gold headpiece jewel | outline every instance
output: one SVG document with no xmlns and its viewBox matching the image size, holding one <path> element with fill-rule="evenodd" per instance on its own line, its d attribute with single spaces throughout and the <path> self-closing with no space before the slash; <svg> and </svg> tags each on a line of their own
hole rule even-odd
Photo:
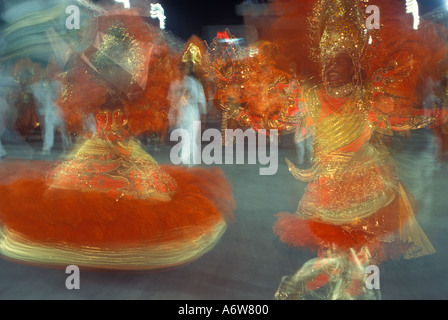
<svg viewBox="0 0 448 320">
<path fill-rule="evenodd" d="M 314 57 L 322 61 L 339 53 L 348 53 L 356 62 L 362 59 L 368 40 L 368 36 L 365 24 L 366 19 L 365 14 L 361 11 L 363 0 L 321 0 L 314 6 L 313 14 L 310 20 L 310 28 L 312 32 L 312 37 L 319 40 L 318 48 L 314 48 Z"/>
<path fill-rule="evenodd" d="M 196 44 L 190 43 L 187 49 L 184 53 L 182 57 L 182 62 L 185 63 L 190 62 L 195 66 L 201 65 L 202 59 L 202 55 L 200 49 Z"/>
<path fill-rule="evenodd" d="M 109 27 L 101 42 L 100 46 L 93 56 L 92 63 L 97 70 L 101 73 L 104 78 L 121 90 L 125 92 L 129 90 L 131 86 L 137 85 L 144 70 L 144 53 L 137 40 L 129 32 L 121 22 L 118 21 Z"/>
</svg>

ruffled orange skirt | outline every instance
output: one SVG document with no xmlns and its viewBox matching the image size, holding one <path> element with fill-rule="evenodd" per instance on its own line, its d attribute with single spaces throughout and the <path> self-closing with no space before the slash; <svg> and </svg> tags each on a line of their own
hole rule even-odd
<svg viewBox="0 0 448 320">
<path fill-rule="evenodd" d="M 0 252 L 7 258 L 20 261 L 45 265 L 65 265 L 72 264 L 94 268 L 119 269 L 151 269 L 168 267 L 186 263 L 198 258 L 213 248 L 225 231 L 228 224 L 233 218 L 234 202 L 231 186 L 220 169 L 186 168 L 171 166 L 160 167 L 177 182 L 177 191 L 171 195 L 171 201 L 160 201 L 148 199 L 117 199 L 103 192 L 71 189 L 49 188 L 46 176 L 54 166 L 53 162 L 23 161 L 7 161 L 0 164 L 0 219 L 1 223 L 0 242 Z"/>
<path fill-rule="evenodd" d="M 294 214 L 283 212 L 278 214 L 278 219 L 274 226 L 274 233 L 286 244 L 297 247 L 306 247 L 314 251 L 324 248 L 329 248 L 348 253 L 353 248 L 356 252 L 367 247 L 376 257 L 377 262 L 392 259 L 398 259 L 402 257 L 409 259 L 434 253 L 435 251 L 431 243 L 419 225 L 414 215 L 413 205 L 403 186 L 399 185 L 395 199 L 388 205 L 368 217 L 361 219 L 354 219 L 353 223 L 337 225 L 302 216 L 298 213 Z"/>
</svg>

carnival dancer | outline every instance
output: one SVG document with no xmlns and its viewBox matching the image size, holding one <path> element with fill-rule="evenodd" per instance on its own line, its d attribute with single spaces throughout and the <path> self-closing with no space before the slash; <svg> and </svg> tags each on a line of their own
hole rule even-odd
<svg viewBox="0 0 448 320">
<path fill-rule="evenodd" d="M 172 267 L 191 262 L 211 250 L 220 239 L 232 218 L 234 203 L 231 186 L 220 169 L 187 168 L 158 164 L 140 145 L 135 137 L 149 129 L 165 114 L 169 106 L 166 94 L 170 84 L 178 75 L 170 49 L 163 40 L 163 34 L 151 27 L 132 10 L 117 9 L 97 18 L 93 26 L 97 27 L 96 43 L 80 55 L 73 64 L 74 68 L 63 73 L 60 78 L 63 88 L 57 103 L 61 109 L 70 132 L 84 132 L 84 115 L 93 114 L 95 119 L 95 133 L 82 140 L 72 154 L 57 162 L 17 161 L 3 163 L 0 169 L 1 182 L 0 217 L 1 224 L 0 251 L 5 258 L 20 262 L 49 266 L 65 266 L 71 264 L 86 268 L 140 270 Z"/>
<path fill-rule="evenodd" d="M 312 3 L 309 20 L 311 33 L 310 48 L 304 48 L 321 68 L 320 81 L 318 75 L 309 80 L 295 78 L 284 61 L 297 53 L 273 51 L 265 48 L 288 49 L 287 41 L 274 44 L 263 42 L 257 45 L 258 55 L 240 63 L 244 76 L 231 84 L 227 83 L 220 88 L 224 97 L 227 92 L 225 111 L 228 116 L 239 121 L 240 125 L 260 129 L 277 129 L 284 133 L 295 132 L 298 142 L 312 136 L 313 148 L 313 167 L 302 170 L 287 159 L 289 169 L 295 178 L 309 183 L 295 213 L 281 212 L 273 230 L 280 240 L 291 246 L 308 247 L 318 253 L 318 258 L 309 261 L 293 275 L 284 277 L 275 295 L 275 299 L 348 299 L 377 298 L 375 291 L 366 289 L 367 266 L 380 264 L 387 259 L 403 257 L 409 259 L 433 253 L 435 249 L 415 219 L 413 201 L 398 177 L 393 160 L 382 138 L 396 132 L 422 128 L 447 126 L 447 110 L 442 108 L 422 109 L 419 104 L 418 84 L 423 77 L 438 77 L 428 66 L 435 68 L 431 43 L 416 31 L 406 29 L 399 2 L 386 1 L 380 12 L 397 14 L 390 19 L 382 15 L 384 30 L 367 30 L 365 26 L 367 2 L 354 0 L 320 0 Z M 296 70 L 297 77 L 301 78 L 301 70 Z"/>
</svg>

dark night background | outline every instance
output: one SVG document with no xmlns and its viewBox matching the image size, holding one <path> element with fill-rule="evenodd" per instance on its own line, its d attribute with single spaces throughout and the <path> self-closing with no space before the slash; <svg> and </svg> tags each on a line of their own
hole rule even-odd
<svg viewBox="0 0 448 320">
<path fill-rule="evenodd" d="M 202 26 L 209 25 L 236 25 L 242 23 L 242 18 L 236 14 L 235 6 L 245 0 L 225 0 L 221 1 L 213 0 L 206 1 L 202 0 L 165 0 L 160 2 L 164 8 L 167 17 L 166 24 L 166 28 L 181 38 L 186 39 L 193 34 L 199 35 L 202 30 Z M 444 0 L 419 0 L 420 13 L 424 14 L 436 8 L 443 6 L 447 2 Z"/>
<path fill-rule="evenodd" d="M 243 0 L 208 1 L 198 0 L 193 0 L 189 1 L 185 0 L 166 0 L 160 2 L 165 10 L 165 15 L 167 16 L 166 25 L 166 29 L 172 32 L 176 35 L 184 39 L 186 39 L 193 34 L 200 35 L 203 26 L 208 25 L 227 25 L 242 24 L 242 18 L 236 14 L 235 6 L 243 2 Z"/>
<path fill-rule="evenodd" d="M 202 31 L 202 27 L 208 25 L 238 25 L 242 24 L 243 18 L 236 14 L 235 6 L 243 2 L 244 0 L 187 0 L 130 0 L 132 5 L 133 1 L 139 2 L 144 1 L 161 3 L 164 9 L 167 18 L 166 23 L 166 29 L 181 38 L 186 40 L 193 34 L 200 35 Z M 445 5 L 446 0 L 419 0 L 420 9 L 420 13 L 424 14 L 434 9 Z M 20 2 L 23 0 L 0 0 L 0 13 L 8 1 Z M 262 0 L 254 0 L 254 2 L 266 2 Z M 100 1 L 111 1 L 109 0 L 94 0 L 95 2 Z"/>
</svg>

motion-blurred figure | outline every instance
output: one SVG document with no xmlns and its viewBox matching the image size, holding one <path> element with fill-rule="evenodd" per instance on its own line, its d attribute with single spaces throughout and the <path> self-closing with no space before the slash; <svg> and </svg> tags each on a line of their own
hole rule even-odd
<svg viewBox="0 0 448 320">
<path fill-rule="evenodd" d="M 55 133 L 58 128 L 60 131 L 64 150 L 70 146 L 71 142 L 60 110 L 55 101 L 59 96 L 61 89 L 61 85 L 53 76 L 56 71 L 52 70 L 52 66 L 50 64 L 47 68 L 47 77 L 42 77 L 41 81 L 36 82 L 30 85 L 30 88 L 37 103 L 37 107 L 39 120 L 42 134 L 43 144 L 42 152 L 45 154 L 49 154 L 54 146 L 55 138 Z"/>
<path fill-rule="evenodd" d="M 171 127 L 175 127 L 187 130 L 189 141 L 182 139 L 181 159 L 183 164 L 190 166 L 199 163 L 201 150 L 200 141 L 201 126 L 195 125 L 195 122 L 201 121 L 201 117 L 207 113 L 207 104 L 202 84 L 195 75 L 195 58 L 200 56 L 200 49 L 195 44 L 191 43 L 188 47 L 183 56 L 182 61 L 184 65 L 185 74 L 182 79 L 174 81 L 170 86 L 169 99 L 171 102 L 171 108 L 168 116 Z"/>
<path fill-rule="evenodd" d="M 302 31 L 290 14 L 299 1 L 275 1 L 288 15 L 282 16 L 272 29 L 276 43 L 281 43 L 281 51 L 276 50 L 276 45 L 258 44 L 258 56 L 251 56 L 240 64 L 234 63 L 239 69 L 228 73 L 234 78 L 220 76 L 219 89 L 223 91 L 222 96 L 230 96 L 240 104 L 227 103 L 224 107 L 230 116 L 243 125 L 255 129 L 276 129 L 287 133 L 295 129 L 300 139 L 313 138 L 313 167 L 301 170 L 287 159 L 288 169 L 296 179 L 308 183 L 295 213 L 280 212 L 273 229 L 282 242 L 295 247 L 307 247 L 318 253 L 318 257 L 307 262 L 293 275 L 283 277 L 274 299 L 377 299 L 381 297 L 381 291 L 367 290 L 366 279 L 371 266 L 378 266 L 385 261 L 395 258 L 413 259 L 434 253 L 435 249 L 415 218 L 414 197 L 403 184 L 388 146 L 390 138 L 398 133 L 407 136 L 414 130 L 441 127 L 444 131 L 448 122 L 448 109 L 434 105 L 427 109 L 421 106 L 426 95 L 421 92 L 422 80 L 429 78 L 439 80 L 441 57 L 432 56 L 432 52 L 447 52 L 430 28 L 417 32 L 409 25 L 402 22 L 407 17 L 402 2 L 389 0 L 382 2 L 381 11 L 382 28 L 379 33 L 366 32 L 364 15 L 357 0 L 301 1 L 295 17 L 300 17 L 308 4 L 309 32 Z M 295 58 L 278 52 L 289 52 L 291 47 L 302 60 L 310 56 L 309 64 L 315 64 L 314 76 L 308 77 L 308 65 L 291 75 L 289 59 Z M 310 47 L 278 41 L 282 37 L 308 37 L 314 44 Z M 297 28 L 298 32 L 284 35 L 285 26 Z M 215 71 L 220 71 L 221 61 L 217 60 Z M 406 47 L 401 46 L 398 40 L 406 39 Z M 429 158 L 434 150 L 427 148 Z M 375 57 L 371 59 L 371 51 L 375 51 Z M 434 86 L 428 82 L 432 92 Z M 239 106 L 247 102 L 248 106 Z"/>
<path fill-rule="evenodd" d="M 1 140 L 3 135 L 6 130 L 7 124 L 11 119 L 15 119 L 16 115 L 15 111 L 12 107 L 9 102 L 9 96 L 12 91 L 17 88 L 17 84 L 12 77 L 8 75 L 4 67 L 0 65 L 0 159 L 7 155 L 6 151 L 2 144 Z"/>
<path fill-rule="evenodd" d="M 19 133 L 26 139 L 27 139 L 33 135 L 39 126 L 39 119 L 37 113 L 36 101 L 31 90 L 31 86 L 38 81 L 43 69 L 40 64 L 35 62 L 29 58 L 23 58 L 14 63 L 11 74 L 18 86 L 18 90 L 14 94 L 14 105 L 17 112 L 17 118 L 15 125 Z"/>
</svg>

